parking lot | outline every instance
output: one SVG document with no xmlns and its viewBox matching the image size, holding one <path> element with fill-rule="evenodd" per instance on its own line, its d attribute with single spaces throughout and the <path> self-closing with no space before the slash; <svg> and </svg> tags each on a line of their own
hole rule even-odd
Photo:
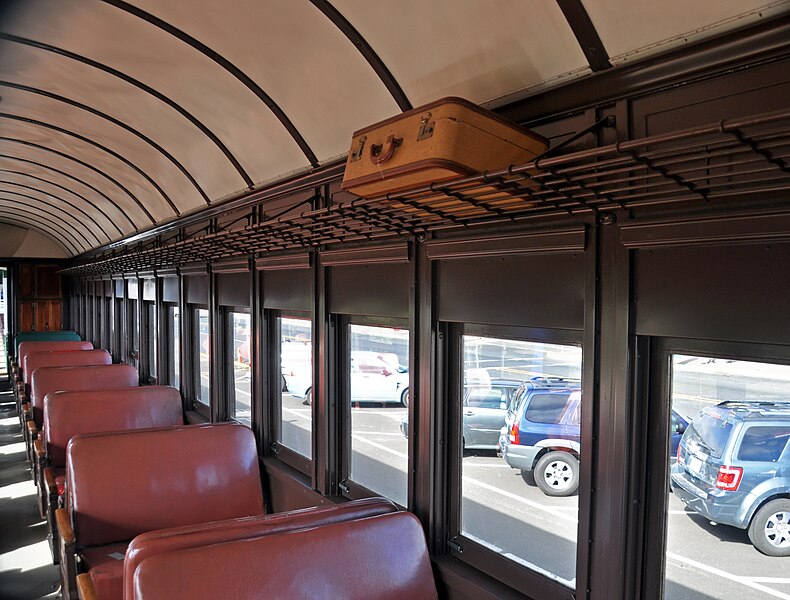
<svg viewBox="0 0 790 600">
<path fill-rule="evenodd" d="M 492 451 L 469 452 L 463 459 L 463 481 L 462 528 L 466 536 L 480 541 L 520 562 L 574 586 L 577 526 L 577 496 L 553 498 L 546 496 L 533 484 L 525 482 L 518 471 L 511 469 Z M 758 553 L 750 543 L 746 532 L 722 525 L 714 525 L 687 510 L 671 493 L 668 499 L 668 528 L 665 597 L 669 599 L 707 600 L 718 599 L 732 600 L 774 598 L 790 600 L 790 558 L 771 558 Z M 406 408 L 379 404 L 354 407 L 352 436 L 355 455 L 352 459 L 363 470 L 367 487 L 404 505 L 406 501 L 407 441 L 398 430 Z M 696 367 L 691 360 L 681 374 L 679 411 L 694 416 L 699 406 L 712 403 L 711 394 L 699 394 L 700 390 L 717 389 L 720 394 L 745 395 L 742 378 L 722 376 L 727 366 L 698 359 Z M 301 398 L 283 394 L 284 432 L 289 429 L 295 439 L 309 440 L 310 407 L 302 405 Z M 531 370 L 528 364 L 513 364 L 513 377 L 522 377 Z M 766 395 L 773 388 L 765 382 L 765 374 L 757 374 Z"/>
</svg>

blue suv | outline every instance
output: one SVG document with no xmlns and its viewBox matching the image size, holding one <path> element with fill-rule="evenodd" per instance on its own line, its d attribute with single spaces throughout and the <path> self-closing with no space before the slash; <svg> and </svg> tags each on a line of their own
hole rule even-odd
<svg viewBox="0 0 790 600">
<path fill-rule="evenodd" d="M 519 399 L 515 410 L 506 417 L 506 425 L 500 437 L 502 455 L 509 466 L 519 470 L 526 482 L 532 477 L 541 491 L 548 496 L 570 496 L 578 490 L 579 478 L 581 390 L 577 387 L 564 387 L 553 389 L 526 387 L 516 395 Z M 689 424 L 679 413 L 671 411 L 670 454 L 674 456 L 682 436 Z"/>
<path fill-rule="evenodd" d="M 751 542 L 758 551 L 770 556 L 790 556 L 790 426 L 790 402 L 730 402 L 704 408 L 687 428 L 678 447 L 677 461 L 671 471 L 671 486 L 674 493 L 687 507 L 711 521 L 747 530 Z"/>
<path fill-rule="evenodd" d="M 579 483 L 580 419 L 581 393 L 579 388 L 564 388 L 555 389 L 540 388 L 525 389 L 515 410 L 506 420 L 506 426 L 501 439 L 502 455 L 509 466 L 520 470 L 526 481 L 533 474 L 536 483 L 543 493 L 552 496 L 568 496 L 576 492 Z"/>
</svg>

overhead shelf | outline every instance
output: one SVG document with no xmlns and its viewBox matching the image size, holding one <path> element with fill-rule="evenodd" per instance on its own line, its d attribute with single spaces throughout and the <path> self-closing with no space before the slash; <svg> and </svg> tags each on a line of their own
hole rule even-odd
<svg viewBox="0 0 790 600">
<path fill-rule="evenodd" d="M 706 203 L 739 197 L 780 193 L 790 191 L 790 110 L 728 120 L 704 126 L 622 142 L 561 156 L 542 159 L 496 171 L 415 188 L 400 193 L 336 203 L 326 208 L 286 215 L 241 227 L 148 247 L 126 248 L 76 263 L 64 271 L 72 275 L 96 275 L 170 267 L 187 263 L 377 239 L 420 235 L 494 224 L 526 222 L 563 215 L 582 215 L 657 205 Z"/>
</svg>

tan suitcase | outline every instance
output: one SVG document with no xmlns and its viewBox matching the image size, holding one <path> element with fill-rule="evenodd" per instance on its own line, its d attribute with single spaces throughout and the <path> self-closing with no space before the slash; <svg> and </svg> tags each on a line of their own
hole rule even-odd
<svg viewBox="0 0 790 600">
<path fill-rule="evenodd" d="M 371 197 L 405 190 L 434 182 L 438 182 L 528 162 L 549 147 L 547 140 L 461 98 L 448 97 L 406 112 L 360 130 L 354 133 L 341 188 L 363 197 Z"/>
</svg>

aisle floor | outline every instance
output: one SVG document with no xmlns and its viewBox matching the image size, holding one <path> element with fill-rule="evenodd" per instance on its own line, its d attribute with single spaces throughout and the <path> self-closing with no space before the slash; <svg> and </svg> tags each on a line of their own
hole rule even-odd
<svg viewBox="0 0 790 600">
<path fill-rule="evenodd" d="M 5 382 L 0 390 L 0 597 L 4 600 L 56 599 L 60 597 L 59 590 L 60 586 L 58 569 L 52 562 L 46 537 L 47 531 L 45 521 L 40 518 L 36 502 L 36 488 L 31 478 L 31 471 L 25 455 L 24 442 L 13 395 Z"/>
</svg>

